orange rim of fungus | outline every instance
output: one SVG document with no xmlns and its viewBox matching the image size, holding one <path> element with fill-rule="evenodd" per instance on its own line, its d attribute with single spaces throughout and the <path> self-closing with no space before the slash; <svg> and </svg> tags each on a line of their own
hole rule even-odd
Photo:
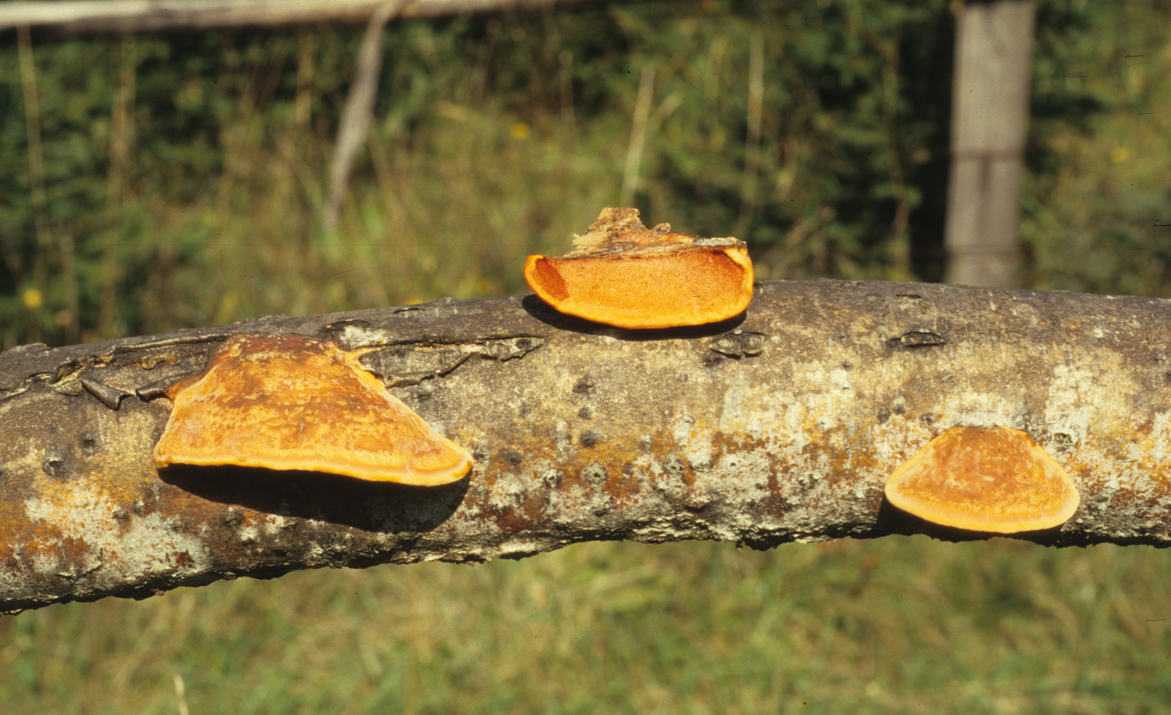
<svg viewBox="0 0 1171 715">
<path fill-rule="evenodd" d="M 182 379 L 167 391 L 174 405 L 163 435 L 153 450 L 155 464 L 225 465 L 325 472 L 371 481 L 433 486 L 459 481 L 471 469 L 473 459 L 463 448 L 439 434 L 391 393 L 351 355 L 330 342 L 292 335 L 270 336 L 238 335 L 227 340 L 202 374 Z"/>
<path fill-rule="evenodd" d="M 1003 427 L 969 427 L 952 427 L 932 440 L 915 455 L 896 469 L 885 486 L 886 498 L 896 507 L 932 523 L 965 530 L 999 533 L 1014 533 L 1052 528 L 1063 524 L 1076 512 L 1080 498 L 1074 482 L 1063 468 L 1025 432 Z"/>
<path fill-rule="evenodd" d="M 539 298 L 563 313 L 623 328 L 643 329 L 666 328 L 711 323 L 734 317 L 746 310 L 753 296 L 754 271 L 744 243 L 734 238 L 701 238 L 671 231 L 667 223 L 646 230 L 639 219 L 639 211 L 631 208 L 605 208 L 585 235 L 575 238 L 575 250 L 559 259 L 535 254 L 527 258 L 524 269 L 525 280 Z"/>
</svg>

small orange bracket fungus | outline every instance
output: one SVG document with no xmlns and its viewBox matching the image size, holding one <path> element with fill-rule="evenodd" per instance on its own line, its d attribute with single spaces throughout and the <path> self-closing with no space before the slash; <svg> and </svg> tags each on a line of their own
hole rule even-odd
<svg viewBox="0 0 1171 715">
<path fill-rule="evenodd" d="M 1079 505 L 1079 495 L 1073 481 L 1063 468 L 1025 432 L 1003 427 L 953 427 L 931 441 L 914 456 L 896 469 L 885 485 L 886 498 L 896 507 L 935 524 L 979 532 L 1010 533 L 1047 529 L 1061 525 L 1073 515 Z"/>
<path fill-rule="evenodd" d="M 292 335 L 271 336 L 237 335 L 225 342 L 204 373 L 179 380 L 167 393 L 175 404 L 164 432 L 154 451 L 154 464 L 233 465 L 273 469 L 320 471 L 373 481 L 432 486 L 458 481 L 471 469 L 472 459 L 465 450 L 439 434 L 398 399 L 388 393 L 380 381 L 361 367 L 355 358 L 331 342 Z"/>
<path fill-rule="evenodd" d="M 537 255 L 527 257 L 524 270 L 526 282 L 541 299 L 563 313 L 623 328 L 644 329 L 697 325 L 725 320 L 744 312 L 752 298 L 754 274 L 745 244 L 734 238 L 702 238 L 674 232 L 664 223 L 647 230 L 640 221 L 638 210 L 630 208 L 605 208 L 585 235 L 574 238 L 575 250 L 558 259 Z"/>
</svg>

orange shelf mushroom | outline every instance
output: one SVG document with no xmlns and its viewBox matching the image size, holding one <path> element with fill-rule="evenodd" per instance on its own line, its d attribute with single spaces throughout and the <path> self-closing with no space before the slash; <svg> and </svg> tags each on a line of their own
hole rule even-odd
<svg viewBox="0 0 1171 715">
<path fill-rule="evenodd" d="M 667 223 L 647 230 L 640 221 L 638 210 L 630 208 L 605 208 L 585 235 L 575 238 L 575 250 L 559 259 L 538 255 L 528 256 L 523 270 L 527 284 L 544 301 L 563 313 L 623 328 L 646 329 L 697 325 L 725 320 L 743 312 L 752 300 L 754 275 L 745 244 L 734 238 L 701 238 L 671 231 Z"/>
<path fill-rule="evenodd" d="M 225 342 L 204 373 L 181 380 L 167 391 L 175 406 L 153 454 L 157 467 L 173 464 L 232 465 L 273 469 L 319 471 L 373 481 L 432 486 L 458 481 L 472 468 L 472 458 L 465 450 L 439 434 L 394 396 L 350 355 L 331 342 L 292 335 L 271 336 L 237 335 Z"/>
<path fill-rule="evenodd" d="M 896 469 L 885 486 L 886 498 L 896 507 L 935 524 L 979 532 L 1012 533 L 1052 528 L 1061 525 L 1075 513 L 1080 497 L 1073 481 L 1063 468 L 1025 432 L 1003 427 L 954 427 L 932 440 L 914 456 Z"/>
</svg>

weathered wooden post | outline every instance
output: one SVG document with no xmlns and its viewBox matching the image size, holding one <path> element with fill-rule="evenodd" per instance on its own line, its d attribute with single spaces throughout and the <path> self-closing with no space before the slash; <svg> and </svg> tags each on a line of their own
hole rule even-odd
<svg viewBox="0 0 1171 715">
<path fill-rule="evenodd" d="M 1034 15 L 1034 4 L 1026 0 L 963 3 L 958 15 L 952 109 L 951 164 L 945 234 L 948 263 L 946 281 L 955 284 L 1007 287 L 1014 286 L 1023 152 L 1028 119 Z"/>
</svg>

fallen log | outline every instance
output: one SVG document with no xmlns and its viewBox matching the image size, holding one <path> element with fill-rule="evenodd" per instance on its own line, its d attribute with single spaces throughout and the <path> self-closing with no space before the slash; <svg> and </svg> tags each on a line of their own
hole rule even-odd
<svg viewBox="0 0 1171 715">
<path fill-rule="evenodd" d="M 1171 544 L 1171 409 L 1171 302 L 1156 299 L 880 282 L 798 281 L 762 283 L 747 313 L 715 325 L 647 331 L 623 330 L 561 315 L 531 296 L 429 304 L 305 317 L 268 317 L 242 323 L 60 348 L 25 346 L 0 354 L 0 609 L 10 611 L 109 596 L 145 597 L 164 590 L 242 576 L 271 578 L 295 569 L 441 560 L 474 563 L 502 557 L 519 558 L 589 540 L 670 541 L 713 538 L 765 549 L 785 542 L 921 533 L 949 539 L 985 538 L 990 535 L 932 526 L 889 505 L 882 493 L 887 477 L 933 438 L 954 426 L 1002 426 L 1026 432 L 1070 474 L 1082 498 L 1074 516 L 1058 527 L 1015 535 L 1046 545 Z M 476 464 L 466 478 L 442 487 L 365 482 L 334 475 L 225 466 L 156 468 L 151 454 L 172 409 L 165 389 L 183 376 L 201 372 L 225 339 L 238 334 L 307 336 L 330 341 L 351 354 L 432 427 L 470 452 Z"/>
</svg>

